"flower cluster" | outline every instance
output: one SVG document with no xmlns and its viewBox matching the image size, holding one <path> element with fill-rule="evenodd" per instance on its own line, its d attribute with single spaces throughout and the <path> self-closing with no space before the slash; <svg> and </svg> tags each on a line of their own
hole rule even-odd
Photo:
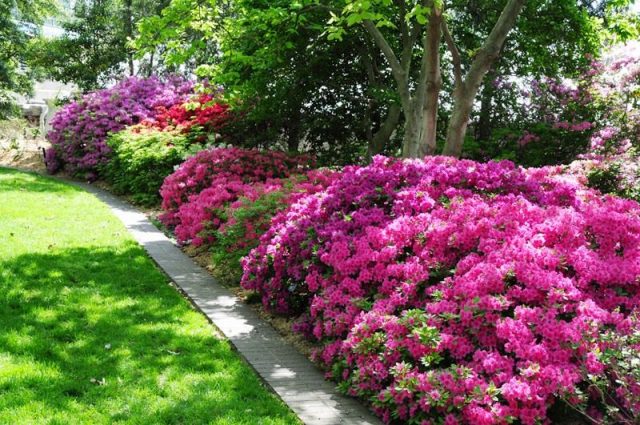
<svg viewBox="0 0 640 425">
<path fill-rule="evenodd" d="M 197 246 L 213 242 L 215 236 L 214 232 L 226 221 L 225 207 L 241 198 L 255 199 L 261 194 L 281 189 L 282 185 L 281 179 L 306 170 L 312 162 L 308 156 L 290 156 L 284 153 L 272 151 L 265 152 L 235 148 L 219 148 L 200 152 L 186 161 L 172 174 L 166 178 L 160 190 L 162 198 L 162 207 L 165 212 L 160 218 L 163 223 L 174 230 L 179 241 Z"/>
<path fill-rule="evenodd" d="M 605 330 L 620 335 L 630 334 L 640 298 L 640 206 L 633 201 L 601 196 L 562 173 L 559 167 L 523 170 L 506 161 L 484 163 L 440 157 L 402 161 L 377 156 L 368 167 L 349 167 L 325 190 L 301 197 L 276 216 L 258 245 L 243 261 L 243 287 L 260 292 L 264 306 L 272 311 L 300 316 L 295 328 L 324 344 L 318 356 L 346 392 L 367 399 L 386 422 L 430 423 L 437 416 L 447 424 L 467 423 L 488 424 L 518 421 L 526 425 L 550 420 L 548 408 L 561 401 L 593 415 L 603 410 L 602 394 L 593 389 L 593 378 L 608 376 L 612 366 L 603 361 L 603 354 L 612 348 L 611 341 L 600 338 Z M 640 386 L 633 380 L 622 385 L 611 382 L 606 399 L 619 406 L 618 415 L 637 414 L 640 408 Z"/>
<path fill-rule="evenodd" d="M 194 133 L 196 138 L 206 138 L 206 134 L 214 134 L 220 131 L 230 120 L 229 107 L 227 104 L 220 102 L 213 94 L 205 93 L 183 103 L 175 104 L 168 108 L 164 106 L 158 107 L 156 115 L 142 122 L 144 126 L 158 129 L 164 131 L 176 129 L 185 134 Z"/>
<path fill-rule="evenodd" d="M 107 136 L 130 125 L 135 124 L 155 115 L 158 108 L 171 106 L 177 103 L 182 103 L 192 89 L 192 84 L 180 79 L 161 80 L 157 78 L 144 79 L 131 77 L 108 89 L 99 90 L 85 95 L 80 99 L 67 104 L 56 113 L 51 122 L 51 130 L 47 136 L 52 145 L 46 156 L 49 173 L 54 173 L 63 167 L 73 174 L 83 173 L 88 179 L 96 178 L 96 168 L 107 161 L 110 150 L 106 143 Z"/>
</svg>

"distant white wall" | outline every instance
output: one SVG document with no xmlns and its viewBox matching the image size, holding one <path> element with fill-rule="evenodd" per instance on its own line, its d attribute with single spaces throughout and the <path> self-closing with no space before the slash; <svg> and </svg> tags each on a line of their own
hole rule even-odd
<svg viewBox="0 0 640 425">
<path fill-rule="evenodd" d="M 58 108 L 55 104 L 57 99 L 68 97 L 75 93 L 78 89 L 75 85 L 62 83 L 48 80 L 34 83 L 34 88 L 33 95 L 29 97 L 18 96 L 17 102 L 22 105 L 23 109 L 27 108 L 31 105 L 41 105 L 43 114 L 40 116 L 39 123 L 40 130 L 43 135 L 50 129 L 49 122 Z"/>
</svg>

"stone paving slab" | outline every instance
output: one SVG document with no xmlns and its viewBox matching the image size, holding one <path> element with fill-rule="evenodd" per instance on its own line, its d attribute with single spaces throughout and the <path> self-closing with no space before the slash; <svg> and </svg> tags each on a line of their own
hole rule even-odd
<svg viewBox="0 0 640 425">
<path fill-rule="evenodd" d="M 197 265 L 147 219 L 145 215 L 116 197 L 92 185 L 75 183 L 93 194 L 110 207 L 115 215 L 121 220 L 137 242 L 141 244 L 150 256 L 186 295 L 196 307 L 204 313 L 230 341 L 240 354 L 272 389 L 298 416 L 306 425 L 381 425 L 380 421 L 358 401 L 338 393 L 333 385 L 324 380 L 323 374 L 305 357 L 286 341 L 267 323 L 262 320 L 250 307 L 243 303 L 231 292 L 219 284 L 203 269 Z"/>
</svg>

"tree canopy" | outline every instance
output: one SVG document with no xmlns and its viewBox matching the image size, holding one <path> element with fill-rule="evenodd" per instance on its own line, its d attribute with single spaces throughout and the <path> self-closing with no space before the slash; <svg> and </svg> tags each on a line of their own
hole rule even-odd
<svg viewBox="0 0 640 425">
<path fill-rule="evenodd" d="M 15 109 L 13 93 L 27 94 L 31 91 L 34 74 L 34 70 L 27 66 L 27 61 L 31 38 L 39 34 L 40 26 L 48 16 L 56 13 L 56 3 L 52 0 L 0 0 L 0 118 L 4 118 Z"/>
<path fill-rule="evenodd" d="M 62 36 L 49 39 L 40 39 L 33 47 L 30 55 L 32 64 L 45 70 L 48 75 L 55 80 L 67 83 L 72 82 L 84 90 L 88 90 L 101 87 L 125 75 L 133 75 L 139 73 L 151 73 L 154 66 L 143 61 L 136 65 L 133 58 L 134 50 L 127 44 L 137 36 L 137 23 L 145 17 L 154 16 L 169 4 L 168 0 L 153 1 L 149 0 L 79 0 L 74 3 L 72 15 L 59 18 L 64 32 Z"/>
</svg>

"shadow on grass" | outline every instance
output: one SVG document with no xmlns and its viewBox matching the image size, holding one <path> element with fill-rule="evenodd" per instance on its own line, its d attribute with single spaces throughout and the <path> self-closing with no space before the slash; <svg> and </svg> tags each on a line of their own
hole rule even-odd
<svg viewBox="0 0 640 425">
<path fill-rule="evenodd" d="M 280 401 L 263 387 L 248 366 L 243 363 L 225 342 L 212 335 L 213 328 L 170 286 L 137 245 L 130 243 L 118 249 L 78 248 L 43 254 L 27 254 L 0 263 L 0 418 L 12 411 L 12 420 L 42 420 L 46 423 L 73 419 L 72 423 L 114 422 L 168 424 L 178 423 L 281 424 L 297 423 L 296 419 Z"/>
<path fill-rule="evenodd" d="M 37 174 L 23 171 L 17 172 L 12 169 L 0 167 L 0 192 L 19 192 L 17 191 L 27 192 L 68 193 L 68 194 L 81 191 L 82 190 L 72 185 L 62 183 L 54 179 L 41 176 Z"/>
</svg>

